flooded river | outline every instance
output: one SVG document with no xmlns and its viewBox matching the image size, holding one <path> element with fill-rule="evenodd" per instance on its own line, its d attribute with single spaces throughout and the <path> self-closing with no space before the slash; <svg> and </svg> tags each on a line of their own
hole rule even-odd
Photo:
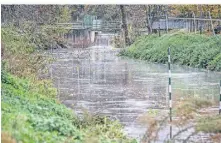
<svg viewBox="0 0 221 143">
<path fill-rule="evenodd" d="M 137 121 L 138 117 L 145 113 L 150 109 L 161 109 L 168 113 L 168 70 L 167 65 L 150 63 L 142 61 L 128 59 L 116 56 L 119 50 L 106 46 L 95 46 L 84 49 L 59 49 L 53 50 L 52 54 L 56 61 L 51 64 L 51 77 L 55 85 L 59 90 L 58 98 L 67 106 L 74 109 L 74 111 L 81 114 L 85 108 L 90 112 L 105 115 L 118 120 L 124 125 L 124 129 L 128 136 L 134 137 L 140 139 L 144 134 L 147 128 Z M 221 73 L 209 72 L 182 66 L 172 65 L 172 96 L 205 96 L 211 99 L 216 98 L 218 102 L 219 91 L 219 87 L 218 83 L 221 78 Z"/>
</svg>

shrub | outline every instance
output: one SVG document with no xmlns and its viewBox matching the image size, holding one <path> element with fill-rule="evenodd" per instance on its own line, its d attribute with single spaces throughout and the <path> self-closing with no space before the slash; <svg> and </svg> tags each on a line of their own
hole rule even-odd
<svg viewBox="0 0 221 143">
<path fill-rule="evenodd" d="M 152 35 L 142 36 L 135 41 L 128 49 L 121 51 L 120 56 L 127 56 L 133 58 L 145 60 L 152 62 L 167 63 L 167 50 L 170 45 L 171 47 L 171 62 L 177 64 L 190 66 L 198 68 L 203 68 L 211 70 L 221 71 L 221 37 L 219 36 L 213 37 L 215 36 L 210 36 L 194 34 L 179 32 L 174 33 L 166 34 L 160 37 L 156 35 Z"/>
</svg>

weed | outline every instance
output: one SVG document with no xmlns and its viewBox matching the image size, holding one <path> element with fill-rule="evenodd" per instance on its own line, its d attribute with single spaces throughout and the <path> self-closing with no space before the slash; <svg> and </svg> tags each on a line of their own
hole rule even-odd
<svg viewBox="0 0 221 143">
<path fill-rule="evenodd" d="M 221 133 L 221 116 L 219 115 L 215 115 L 213 116 L 208 116 L 201 118 L 197 121 L 196 129 L 197 131 L 201 131 L 209 133 Z"/>
</svg>

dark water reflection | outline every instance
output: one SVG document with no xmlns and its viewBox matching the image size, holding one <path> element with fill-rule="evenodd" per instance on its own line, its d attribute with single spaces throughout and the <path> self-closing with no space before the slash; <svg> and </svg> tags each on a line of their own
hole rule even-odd
<svg viewBox="0 0 221 143">
<path fill-rule="evenodd" d="M 167 109 L 168 105 L 168 93 L 167 95 L 168 78 L 167 65 L 159 64 L 154 64 L 117 57 L 118 50 L 109 47 L 101 46 L 99 47 L 92 47 L 84 49 L 58 49 L 53 51 L 53 56 L 58 60 L 51 65 L 52 69 L 52 76 L 55 86 L 59 88 L 59 98 L 64 104 L 73 109 L 78 113 L 82 113 L 82 108 L 86 108 L 91 112 L 95 112 L 101 114 L 106 115 L 119 120 L 124 125 L 126 133 L 130 136 L 135 137 L 142 137 L 146 129 L 146 127 L 138 123 L 137 118 L 149 109 Z M 206 72 L 201 70 L 173 65 L 172 68 L 172 88 L 173 96 L 206 96 L 209 98 L 218 98 L 219 92 L 219 88 L 218 84 L 221 77 L 221 73 L 211 72 Z"/>
</svg>

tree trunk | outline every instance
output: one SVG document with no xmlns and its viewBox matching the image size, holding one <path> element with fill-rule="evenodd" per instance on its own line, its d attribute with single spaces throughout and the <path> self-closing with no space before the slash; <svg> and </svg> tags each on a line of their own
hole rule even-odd
<svg viewBox="0 0 221 143">
<path fill-rule="evenodd" d="M 221 5 L 219 5 L 218 8 L 218 17 L 220 20 L 221 17 Z M 219 27 L 220 25 L 220 21 L 218 23 Z"/>
<path fill-rule="evenodd" d="M 146 14 L 146 25 L 148 30 L 148 34 L 151 34 L 152 32 L 151 24 L 149 23 L 151 23 L 150 20 L 149 14 L 147 9 L 147 5 L 144 5 L 144 7 Z M 150 12 L 150 7 L 149 10 Z"/>
<path fill-rule="evenodd" d="M 123 23 L 122 27 L 124 31 L 125 42 L 126 46 L 130 45 L 130 41 L 128 33 L 128 30 L 126 18 L 125 10 L 123 5 L 120 5 L 120 7 L 122 18 L 122 25 Z"/>
</svg>

